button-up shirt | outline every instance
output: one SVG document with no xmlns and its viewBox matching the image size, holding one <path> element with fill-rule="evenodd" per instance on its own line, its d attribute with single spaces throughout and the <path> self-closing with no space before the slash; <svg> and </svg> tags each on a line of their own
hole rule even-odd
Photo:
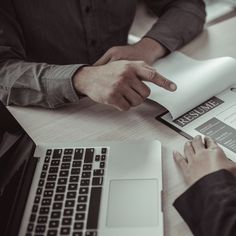
<svg viewBox="0 0 236 236">
<path fill-rule="evenodd" d="M 0 0 L 0 99 L 7 105 L 11 104 L 24 106 L 31 105 L 42 106 L 51 108 L 60 106 L 66 103 L 75 103 L 79 101 L 79 97 L 75 91 L 72 82 L 72 78 L 76 71 L 84 64 L 92 64 L 104 54 L 112 46 L 127 45 L 127 38 L 130 27 L 134 18 L 137 1 L 132 0 L 12 0 Z M 144 36 L 154 39 L 171 51 L 176 50 L 191 40 L 202 30 L 205 19 L 205 6 L 202 0 L 145 0 L 147 6 L 160 18 Z"/>
</svg>

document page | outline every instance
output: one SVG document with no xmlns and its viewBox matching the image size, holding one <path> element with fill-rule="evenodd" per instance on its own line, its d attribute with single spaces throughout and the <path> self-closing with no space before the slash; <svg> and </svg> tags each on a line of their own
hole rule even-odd
<svg viewBox="0 0 236 236">
<path fill-rule="evenodd" d="M 197 135 L 209 136 L 216 140 L 219 145 L 223 148 L 229 158 L 236 162 L 236 90 L 236 86 L 231 88 L 224 91 L 216 96 L 209 99 L 203 103 L 178 118 L 173 120 L 170 113 L 165 114 L 157 118 L 159 120 L 189 139 Z"/>
<path fill-rule="evenodd" d="M 149 99 L 156 101 L 167 109 L 170 113 L 173 119 L 175 119 L 180 116 L 219 93 L 233 84 L 236 83 L 235 77 L 236 65 L 236 60 L 229 57 L 225 57 L 202 61 L 192 59 L 179 52 L 175 52 L 153 64 L 157 71 L 167 78 L 173 81 L 177 84 L 177 90 L 174 92 L 170 92 L 151 83 L 147 82 L 146 83 L 151 90 L 151 93 Z"/>
</svg>

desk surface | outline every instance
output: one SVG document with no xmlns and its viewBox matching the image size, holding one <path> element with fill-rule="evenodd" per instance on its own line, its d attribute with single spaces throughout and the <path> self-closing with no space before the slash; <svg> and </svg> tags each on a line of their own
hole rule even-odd
<svg viewBox="0 0 236 236">
<path fill-rule="evenodd" d="M 180 235 L 185 236 L 192 235 L 188 228 L 176 211 L 172 206 L 174 200 L 185 188 L 183 180 L 178 169 L 177 169 L 172 157 L 173 148 L 181 152 L 186 139 L 154 119 L 164 109 L 152 101 L 147 101 L 142 105 L 127 112 L 120 112 L 103 105 L 97 104 L 86 98 L 77 105 L 70 106 L 55 110 L 49 110 L 38 108 L 29 108 L 9 107 L 10 110 L 35 141 L 37 143 L 52 143 L 54 144 L 66 142 L 79 143 L 80 140 L 120 140 L 139 139 L 150 140 L 157 139 L 161 141 L 163 145 L 164 200 L 164 209 L 165 235 Z M 206 29 L 199 37 L 181 50 L 184 53 L 198 59 L 204 59 L 222 56 L 231 56 L 236 58 L 236 46 L 235 48 L 236 36 L 235 30 L 236 22 L 236 17 Z"/>
</svg>

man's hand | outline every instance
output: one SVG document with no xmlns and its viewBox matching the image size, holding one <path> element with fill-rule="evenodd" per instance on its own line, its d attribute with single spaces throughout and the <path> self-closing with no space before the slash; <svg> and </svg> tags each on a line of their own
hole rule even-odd
<svg viewBox="0 0 236 236">
<path fill-rule="evenodd" d="M 176 90 L 176 85 L 159 74 L 151 67 L 145 63 L 141 61 L 135 61 L 133 62 L 121 60 L 113 62 L 100 66 L 89 66 L 81 68 L 75 75 L 73 79 L 74 85 L 77 92 L 81 93 L 86 95 L 96 102 L 105 104 L 110 105 L 120 110 L 124 111 L 128 110 L 132 106 L 136 106 L 140 104 L 148 97 L 150 93 L 150 89 L 142 82 L 142 80 L 151 82 L 170 91 Z"/>
<path fill-rule="evenodd" d="M 167 52 L 167 49 L 162 46 L 161 44 L 154 40 L 150 38 L 143 38 L 137 43 L 132 45 L 122 46 L 118 46 L 110 48 L 94 65 L 103 65 L 113 61 L 121 60 L 138 61 L 143 61 L 150 65 L 157 59 L 164 56 Z"/>
<path fill-rule="evenodd" d="M 206 136 L 203 143 L 201 136 L 196 136 L 193 140 L 186 143 L 184 147 L 184 156 L 177 152 L 174 152 L 174 157 L 183 174 L 185 180 L 188 185 L 191 185 L 198 180 L 204 176 L 211 173 L 221 169 L 225 169 L 230 171 L 235 174 L 236 172 L 236 164 L 228 159 L 223 151 L 217 144 L 214 140 Z"/>
</svg>

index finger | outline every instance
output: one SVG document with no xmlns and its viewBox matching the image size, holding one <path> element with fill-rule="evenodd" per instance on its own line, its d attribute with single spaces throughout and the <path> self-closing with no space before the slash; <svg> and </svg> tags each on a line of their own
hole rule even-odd
<svg viewBox="0 0 236 236">
<path fill-rule="evenodd" d="M 170 91 L 174 91 L 177 89 L 177 85 L 172 81 L 169 80 L 156 71 L 154 68 L 147 66 L 138 66 L 137 69 L 137 74 L 142 80 L 146 81 L 151 82 L 159 86 L 164 88 L 165 89 Z"/>
</svg>

